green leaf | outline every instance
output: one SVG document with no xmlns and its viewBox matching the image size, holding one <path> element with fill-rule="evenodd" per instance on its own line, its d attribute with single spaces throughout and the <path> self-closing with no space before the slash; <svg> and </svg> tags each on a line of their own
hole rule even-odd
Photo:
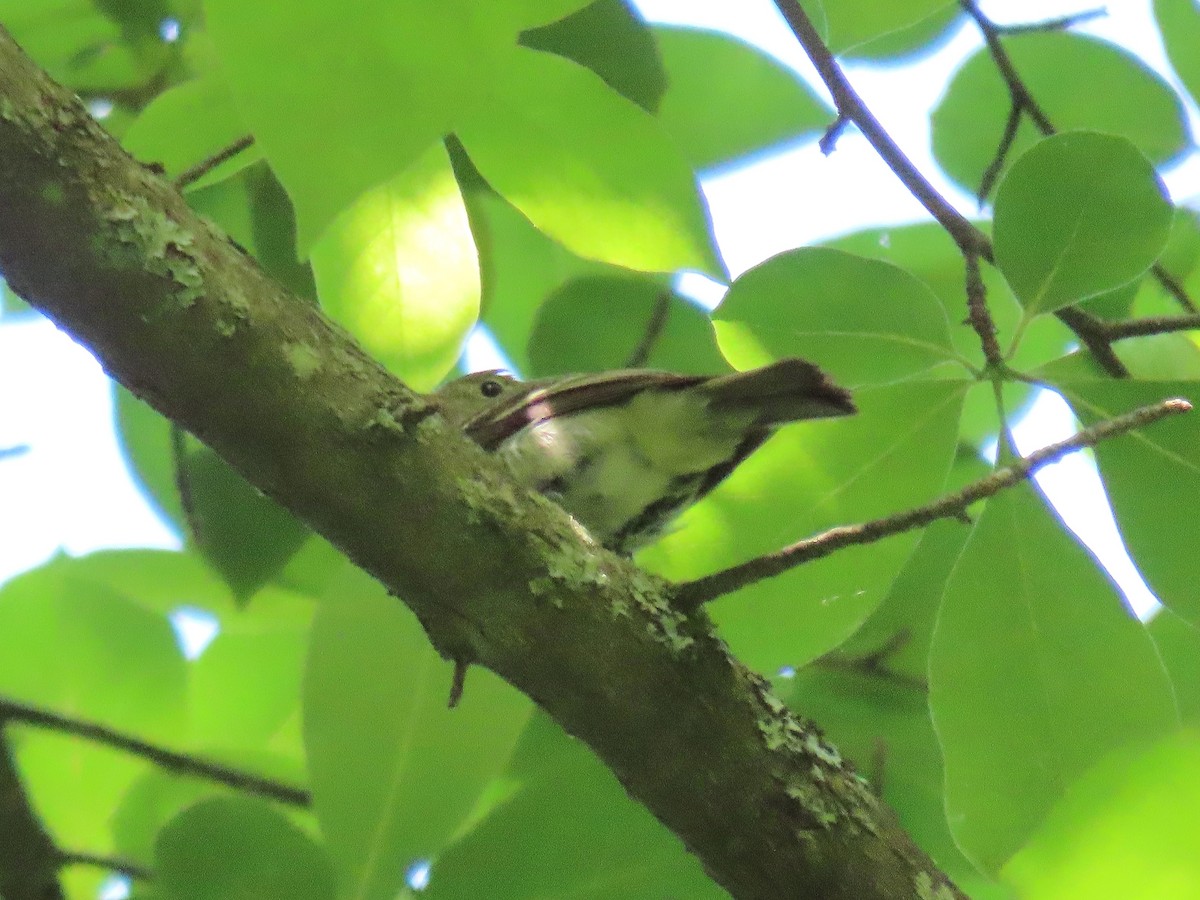
<svg viewBox="0 0 1200 900">
<path fill-rule="evenodd" d="M 183 459 L 191 500 L 191 520 L 186 522 L 180 502 L 170 423 L 123 388 L 117 388 L 117 415 L 122 446 L 137 475 L 161 511 L 193 540 L 206 560 L 221 575 L 239 600 L 245 600 L 275 576 L 311 533 L 288 512 L 254 488 L 207 447 L 185 434 Z"/>
<path fill-rule="evenodd" d="M 342 213 L 312 249 L 312 262 L 323 310 L 350 331 L 373 356 L 417 391 L 430 390 L 449 372 L 460 355 L 462 342 L 479 317 L 480 289 L 477 255 L 464 203 L 445 149 L 439 143 L 402 174 L 364 194 L 353 206 Z"/>
<path fill-rule="evenodd" d="M 782 143 L 813 138 L 825 129 L 835 115 L 796 73 L 762 51 L 719 31 L 661 27 L 653 28 L 669 81 L 657 114 L 660 124 L 674 139 L 694 169 L 712 168 Z"/>
<path fill-rule="evenodd" d="M 1015 162 L 997 191 L 994 235 L 996 262 L 1030 315 L 1050 312 L 1130 282 L 1151 267 L 1164 247 L 1170 232 L 1173 210 L 1150 162 L 1125 138 L 1089 132 L 1072 132 L 1045 139 Z"/>
<path fill-rule="evenodd" d="M 1154 0 L 1153 9 L 1161 37 L 1172 66 L 1193 100 L 1200 96 L 1200 11 L 1192 0 Z"/>
<path fill-rule="evenodd" d="M 1102 762 L 1072 786 L 1064 800 L 1056 806 L 1031 841 L 1004 869 L 1004 879 L 1026 900 L 1091 900 L 1102 897 L 1153 897 L 1162 900 L 1187 900 L 1200 882 L 1200 834 L 1194 825 L 1194 811 L 1200 803 L 1200 734 L 1186 730 L 1151 747 L 1121 752 Z"/>
<path fill-rule="evenodd" d="M 519 41 L 522 46 L 559 55 L 593 71 L 611 88 L 651 113 L 656 111 L 667 85 L 667 76 L 651 33 L 640 16 L 622 0 L 596 0 L 577 12 L 555 23 L 522 34 Z"/>
<path fill-rule="evenodd" d="M 720 276 L 722 268 L 715 255 L 707 214 L 690 167 L 653 119 L 634 104 L 613 92 L 594 74 L 559 57 L 522 49 L 493 80 L 491 97 L 456 129 L 473 163 L 493 187 L 543 231 L 579 255 L 643 271 L 671 271 L 688 267 Z"/>
<path fill-rule="evenodd" d="M 535 377 L 622 368 L 650 334 L 650 352 L 644 367 L 700 374 L 713 374 L 729 370 L 716 345 L 711 322 L 702 311 L 673 293 L 663 280 L 631 273 L 625 276 L 592 276 L 572 280 L 551 294 L 539 309 L 529 344 L 530 376 Z M 661 323 L 657 331 L 651 328 L 652 320 Z"/>
<path fill-rule="evenodd" d="M 1024 844 L 1072 783 L 1109 752 L 1129 742 L 1161 736 L 1178 726 L 1178 717 L 1168 677 L 1144 627 L 1132 617 L 1094 561 L 1049 512 L 1032 488 L 1023 484 L 989 500 L 947 586 L 930 650 L 930 703 L 946 766 L 946 809 L 958 846 L 986 872 L 994 872 Z"/>
<path fill-rule="evenodd" d="M 909 62 L 935 52 L 955 34 L 964 14 L 957 4 L 952 3 L 934 11 L 927 16 L 907 26 L 854 46 L 841 56 L 845 59 L 862 60 L 886 64 L 895 64 Z"/>
<path fill-rule="evenodd" d="M 466 0 L 452 0 L 438 5 L 370 0 L 346 8 L 317 0 L 297 0 L 286 5 L 243 3 L 239 0 L 206 0 L 207 24 L 224 71 L 244 119 L 296 205 L 302 255 L 342 209 L 366 190 L 407 168 L 454 127 L 457 116 L 482 100 L 499 60 L 515 49 L 515 22 L 497 22 L 497 16 L 520 17 L 506 4 L 474 10 Z"/>
<path fill-rule="evenodd" d="M 783 429 L 704 500 L 682 515 L 676 530 L 638 556 L 640 563 L 675 580 L 694 578 L 768 552 L 831 528 L 892 514 L 929 501 L 942 492 L 955 449 L 965 384 L 948 381 L 924 381 L 865 388 L 854 393 L 859 415 L 834 420 L 812 421 Z M 760 671 L 774 672 L 784 665 L 800 666 L 842 643 L 882 601 L 915 547 L 919 535 L 910 532 L 867 547 L 851 547 L 715 601 L 710 608 L 723 636 L 740 659 Z"/>
<path fill-rule="evenodd" d="M 89 576 L 85 565 L 62 556 L 13 580 L 0 589 L 0 694 L 76 719 L 103 724 L 144 739 L 161 742 L 177 740 L 185 725 L 186 668 L 167 618 L 138 604 L 135 599 Z M 146 764 L 124 753 L 65 735 L 13 725 L 7 730 L 27 789 L 52 834 L 66 846 L 88 847 L 102 853 L 111 848 L 108 814 Z"/>
<path fill-rule="evenodd" d="M 961 359 L 954 350 L 944 308 L 929 288 L 907 272 L 888 264 L 825 248 L 805 248 L 783 253 L 745 272 L 736 280 L 714 314 L 717 339 L 724 354 L 737 368 L 746 369 L 786 356 L 800 356 L 818 363 L 839 382 L 848 386 L 877 385 L 928 373 L 934 367 Z"/>
<path fill-rule="evenodd" d="M 1077 32 L 1055 31 L 1006 36 L 1003 43 L 1019 76 L 1055 128 L 1061 131 L 1087 129 L 1126 137 L 1158 166 L 1183 153 L 1190 144 L 1184 109 L 1171 87 L 1141 60 L 1124 49 Z M 988 51 L 982 48 L 957 72 L 931 117 L 933 149 L 936 159 L 951 178 L 971 193 L 979 191 L 983 174 L 996 156 L 1011 105 L 1009 93 Z M 1010 164 L 1042 137 L 1026 116 L 1007 158 Z"/>
<path fill-rule="evenodd" d="M 822 0 L 818 3 L 813 0 L 802 0 L 801 4 L 818 23 L 823 18 L 823 24 L 827 30 L 825 35 L 827 44 L 836 54 L 875 38 L 912 26 L 951 4 L 946 0 L 893 0 L 887 3 L 879 3 L 872 0 Z"/>
<path fill-rule="evenodd" d="M 471 669 L 459 708 L 447 709 L 452 670 L 431 647 L 415 617 L 368 575 L 347 566 L 344 575 L 332 584 L 314 623 L 303 692 L 304 732 L 316 812 L 333 858 L 343 896 L 394 897 L 409 862 L 439 853 L 468 816 L 488 782 L 503 769 L 529 714 L 530 702 L 485 669 Z"/>
<path fill-rule="evenodd" d="M 1147 583 L 1163 603 L 1194 624 L 1200 622 L 1200 597 L 1195 588 L 1194 553 L 1200 542 L 1200 525 L 1185 499 L 1200 489 L 1200 424 L 1195 413 L 1172 417 L 1148 427 L 1101 443 L 1096 449 L 1096 458 L 1122 535 Z M 1137 407 L 1180 396 L 1200 406 L 1200 381 L 1123 381 L 1062 378 L 1053 381 L 1085 426 Z"/>
<path fill-rule="evenodd" d="M 980 368 L 985 364 L 978 336 L 967 323 L 968 309 L 965 288 L 965 270 L 961 252 L 947 233 L 938 224 L 930 222 L 904 226 L 866 229 L 828 242 L 825 246 L 896 265 L 922 281 L 934 292 L 945 308 L 954 348 L 965 359 Z M 1002 345 L 1016 338 L 1020 340 L 1011 362 L 1018 369 L 1033 367 L 1061 356 L 1068 346 L 1077 342 L 1076 336 L 1054 318 L 1045 317 L 1030 324 L 1021 332 L 1023 310 L 1002 276 L 993 266 L 983 265 L 981 269 L 988 305 Z M 991 223 L 976 223 L 986 228 Z"/>
<path fill-rule="evenodd" d="M 165 827 L 157 840 L 154 884 L 171 900 L 229 900 L 233 898 L 254 898 L 258 900 L 333 900 L 335 892 L 332 868 L 323 849 L 265 801 L 248 797 L 221 797 L 205 800 L 186 810 Z"/>
<path fill-rule="evenodd" d="M 630 799 L 614 776 L 580 743 L 571 738 L 541 712 L 531 720 L 504 781 L 519 787 L 513 796 L 495 807 L 491 814 L 436 860 L 425 896 L 431 898 L 490 897 L 501 884 L 506 900 L 558 897 L 586 900 L 662 900 L 665 896 L 699 900 L 729 896 L 705 876 L 697 860 L 641 806 Z"/>
<path fill-rule="evenodd" d="M 1186 725 L 1193 727 L 1200 725 L 1200 630 L 1167 608 L 1158 612 L 1148 624 L 1148 629 L 1171 677 L 1182 719 Z"/>
<path fill-rule="evenodd" d="M 142 112 L 121 140 L 126 150 L 143 162 L 161 164 L 169 177 L 175 178 L 189 168 L 214 156 L 249 133 L 237 112 L 227 85 L 217 77 L 210 75 L 172 88 L 158 95 Z M 191 191 L 229 177 L 261 159 L 263 154 L 258 147 L 252 146 L 217 167 L 189 186 Z"/>
</svg>

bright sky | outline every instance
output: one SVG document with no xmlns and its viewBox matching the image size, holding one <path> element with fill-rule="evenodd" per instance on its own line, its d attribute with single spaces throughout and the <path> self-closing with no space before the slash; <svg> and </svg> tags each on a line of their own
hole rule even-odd
<svg viewBox="0 0 1200 900">
<path fill-rule="evenodd" d="M 0 325 L 0 448 L 27 443 L 29 453 L 0 460 L 0 580 L 35 565 L 61 549 L 74 555 L 109 546 L 175 546 L 176 538 L 145 504 L 128 475 L 112 434 L 110 400 L 105 376 L 92 357 L 43 320 Z M 776 153 L 745 167 L 706 178 L 703 184 L 726 260 L 734 275 L 780 251 L 868 226 L 906 223 L 926 216 L 855 130 L 843 134 L 832 157 L 823 157 L 813 143 Z M 858 91 L 913 160 L 963 212 L 974 212 L 974 201 L 942 180 L 929 152 L 928 116 L 950 72 L 981 43 L 973 28 L 963 28 L 938 54 L 913 67 L 877 69 L 853 66 L 849 73 Z M 1089 458 L 1078 455 L 1044 472 L 1041 482 L 1069 523 L 1111 569 L 1135 609 L 1144 615 L 1154 602 L 1122 548 Z M 722 28 L 760 45 L 817 85 L 817 79 L 769 0 L 640 0 L 637 4 L 651 21 Z M 1109 5 L 1109 15 L 1089 23 L 1082 29 L 1125 45 L 1168 77 L 1172 77 L 1151 22 L 1149 0 L 1123 0 Z M 1038 403 L 1016 436 L 1022 453 L 1061 437 L 1074 429 L 1060 400 L 1051 394 Z M 1094 8 L 1092 1 L 1009 0 L 982 4 L 999 21 L 1029 21 Z M 1194 158 L 1165 175 L 1173 197 L 1187 199 L 1200 193 L 1200 167 Z"/>
</svg>

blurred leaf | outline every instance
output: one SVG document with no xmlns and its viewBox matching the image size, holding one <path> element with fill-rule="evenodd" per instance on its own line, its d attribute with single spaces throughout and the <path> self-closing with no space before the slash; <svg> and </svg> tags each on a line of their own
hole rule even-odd
<svg viewBox="0 0 1200 900">
<path fill-rule="evenodd" d="M 194 539 L 204 557 L 223 578 L 240 601 L 245 601 L 278 573 L 309 536 L 309 530 L 286 510 L 254 488 L 206 446 L 188 453 L 186 464 L 192 493 Z"/>
<path fill-rule="evenodd" d="M 614 776 L 581 743 L 572 739 L 543 714 L 537 713 L 525 730 L 506 778 L 520 789 L 435 861 L 426 896 L 432 898 L 494 897 L 500 884 L 506 900 L 565 897 L 582 900 L 661 900 L 665 897 L 685 897 L 691 900 L 729 896 L 706 877 L 696 859 L 642 807 L 630 799 Z"/>
<path fill-rule="evenodd" d="M 842 57 L 888 65 L 908 62 L 934 53 L 953 37 L 963 16 L 961 8 L 956 3 L 951 3 L 934 11 L 924 18 L 904 27 L 850 48 Z"/>
<path fill-rule="evenodd" d="M 675 531 L 638 555 L 639 563 L 674 580 L 697 577 L 835 527 L 891 514 L 931 500 L 942 491 L 957 443 L 959 418 L 965 385 L 948 381 L 926 381 L 865 388 L 854 393 L 859 415 L 835 420 L 813 421 L 783 429 L 744 463 L 706 499 L 683 514 Z M 915 547 L 919 535 L 910 532 L 867 547 L 852 547 L 743 589 L 712 604 L 711 611 L 723 637 L 741 660 L 760 671 L 774 672 L 784 665 L 799 666 L 833 649 L 854 632 L 884 598 Z"/>
<path fill-rule="evenodd" d="M 169 178 L 176 178 L 189 168 L 214 156 L 248 133 L 235 108 L 227 84 L 211 75 L 185 83 L 159 94 L 144 110 L 122 138 L 122 144 L 131 155 L 146 163 L 158 163 L 164 167 Z M 189 190 L 194 190 L 235 174 L 262 158 L 262 150 L 252 145 L 189 186 Z"/>
<path fill-rule="evenodd" d="M 62 715 L 107 725 L 145 739 L 164 741 L 178 737 L 184 723 L 186 676 L 184 662 L 167 619 L 140 605 L 131 598 L 89 576 L 75 560 L 61 557 L 14 579 L 0 589 L 0 694 Z M 146 763 L 125 754 L 73 737 L 13 725 L 9 732 L 25 783 L 40 815 L 64 846 L 93 848 L 105 853 L 111 846 L 107 814 Z"/>
<path fill-rule="evenodd" d="M 473 163 L 492 186 L 543 231 L 579 255 L 645 271 L 669 271 L 688 267 L 719 276 L 723 268 L 715 256 L 708 218 L 690 167 L 654 120 L 640 108 L 611 91 L 595 75 L 561 58 L 523 49 L 494 77 L 493 95 L 456 129 Z"/>
<path fill-rule="evenodd" d="M 800 5 L 806 9 L 814 20 L 822 25 L 827 44 L 836 54 L 860 44 L 909 27 L 950 5 L 949 0 L 894 0 L 888 3 L 877 3 L 870 0 L 801 0 Z"/>
<path fill-rule="evenodd" d="M 656 117 L 666 132 L 673 137 L 692 167 L 698 170 L 717 166 L 789 141 L 815 138 L 830 124 L 835 114 L 817 97 L 800 76 L 759 49 L 721 32 L 657 26 L 653 29 L 669 82 Z"/>
<path fill-rule="evenodd" d="M 265 801 L 250 797 L 217 797 L 203 801 L 185 810 L 161 831 L 156 848 L 155 884 L 165 898 L 176 900 L 228 900 L 232 898 L 254 898 L 258 900 L 332 900 L 336 896 L 332 868 L 324 851 Z"/>
<path fill-rule="evenodd" d="M 930 656 L 930 703 L 946 766 L 946 807 L 951 828 L 961 849 L 986 872 L 996 872 L 1028 839 L 1073 782 L 1111 750 L 1133 741 L 1159 737 L 1177 726 L 1178 716 L 1168 677 L 1144 627 L 1132 617 L 1094 561 L 1061 526 L 1027 484 L 990 498 L 950 579 L 937 620 Z"/>
<path fill-rule="evenodd" d="M 1087 129 L 1126 137 L 1158 166 L 1182 154 L 1190 143 L 1183 106 L 1169 85 L 1144 62 L 1123 49 L 1093 37 L 1066 31 L 1054 31 L 1005 36 L 1003 44 L 1024 84 L 1058 131 Z M 968 192 L 978 192 L 984 172 L 995 158 L 1011 105 L 1009 93 L 989 53 L 983 47 L 960 68 L 931 116 L 934 155 L 947 174 Z M 1042 137 L 1026 116 L 1007 158 L 1009 165 Z"/>
<path fill-rule="evenodd" d="M 1200 725 L 1200 630 L 1168 609 L 1162 609 L 1148 624 L 1148 630 L 1172 679 L 1176 697 L 1184 723 L 1193 727 Z"/>
<path fill-rule="evenodd" d="M 1194 551 L 1200 544 L 1200 523 L 1184 499 L 1200 488 L 1200 423 L 1195 414 L 1176 416 L 1135 432 L 1102 442 L 1094 451 L 1122 535 L 1147 583 L 1162 602 L 1193 624 L 1200 622 L 1200 597 L 1195 588 Z M 1055 387 L 1062 393 L 1084 425 L 1173 397 L 1182 397 L 1200 406 L 1200 381 L 1122 381 L 1057 377 L 1050 371 Z"/>
<path fill-rule="evenodd" d="M 936 366 L 957 361 L 944 308 L 930 289 L 904 270 L 888 264 L 826 248 L 805 248 L 780 254 L 740 275 L 714 313 L 717 338 L 723 352 L 737 368 L 746 369 L 786 356 L 799 356 L 817 362 L 839 382 L 851 387 L 884 384 L 927 372 Z"/>
<path fill-rule="evenodd" d="M 519 50 L 515 43 L 518 32 L 550 22 L 586 5 L 586 0 L 565 0 L 481 5 L 464 0 L 452 0 L 436 5 L 373 1 L 349 7 L 331 5 L 321 0 L 298 0 L 285 6 L 240 3 L 236 0 L 207 0 L 207 23 L 229 83 L 249 126 L 296 205 L 302 256 L 341 210 L 368 189 L 406 169 L 482 104 L 493 105 L 490 93 Z"/>
<path fill-rule="evenodd" d="M 1045 139 L 1015 162 L 997 191 L 994 237 L 996 262 L 1030 315 L 1050 312 L 1129 282 L 1150 268 L 1166 244 L 1174 212 L 1150 163 L 1137 148 L 1123 138 L 1091 132 L 1072 132 Z"/>
<path fill-rule="evenodd" d="M 453 710 L 447 708 L 452 668 L 433 650 L 415 617 L 368 575 L 347 565 L 319 608 L 313 630 L 303 691 L 304 731 L 316 812 L 336 867 L 343 895 L 389 898 L 400 888 L 405 868 L 413 861 L 440 853 L 470 813 L 486 784 L 503 769 L 528 716 L 530 701 L 480 667 L 471 669 L 461 704 Z"/>
<path fill-rule="evenodd" d="M 645 367 L 700 374 L 712 374 L 729 370 L 716 345 L 711 322 L 702 311 L 673 293 L 664 280 L 632 274 L 624 277 L 591 276 L 572 280 L 551 294 L 539 309 L 529 346 L 530 376 L 535 377 L 621 368 L 627 365 L 631 355 L 646 339 L 651 322 L 657 317 L 662 324 L 651 344 Z"/>
<path fill-rule="evenodd" d="M 1171 64 L 1179 78 L 1195 102 L 1200 95 L 1200 12 L 1193 0 L 1154 0 L 1153 10 L 1161 37 Z"/>
<path fill-rule="evenodd" d="M 133 469 L 158 506 L 182 530 L 194 540 L 205 559 L 221 575 L 239 600 L 245 600 L 277 574 L 309 535 L 309 530 L 288 512 L 254 488 L 208 448 L 186 434 L 184 438 L 186 477 L 190 490 L 192 521 L 185 522 L 178 490 L 175 460 L 171 442 L 169 422 L 122 388 L 117 388 L 117 413 L 120 440 Z"/>
<path fill-rule="evenodd" d="M 1006 865 L 1002 876 L 1027 900 L 1090 900 L 1101 897 L 1153 897 L 1157 900 L 1186 900 L 1195 896 L 1200 877 L 1200 834 L 1194 826 L 1194 811 L 1200 803 L 1200 735 L 1190 730 L 1172 736 L 1150 748 L 1138 747 L 1109 756 L 1072 785 L 1027 846 Z"/>
<path fill-rule="evenodd" d="M 463 341 L 479 314 L 480 288 L 476 249 L 461 194 L 444 147 L 439 143 L 398 176 L 366 193 L 338 217 L 312 249 L 312 260 L 323 310 L 350 331 L 372 355 L 417 391 L 430 390 L 450 371 L 460 354 Z"/>
<path fill-rule="evenodd" d="M 553 53 L 576 62 L 599 75 L 610 88 L 652 113 L 656 111 L 667 85 L 667 76 L 651 33 L 638 13 L 622 0 L 596 0 L 563 20 L 521 34 L 520 44 L 531 49 Z"/>
</svg>

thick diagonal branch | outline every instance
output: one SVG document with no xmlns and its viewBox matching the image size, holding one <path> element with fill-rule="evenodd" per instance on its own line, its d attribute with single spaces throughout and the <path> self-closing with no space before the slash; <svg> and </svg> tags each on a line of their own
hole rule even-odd
<svg viewBox="0 0 1200 900">
<path fill-rule="evenodd" d="M 428 400 L 409 391 L 310 304 L 283 290 L 211 224 L 193 215 L 174 187 L 128 157 L 71 95 L 30 63 L 0 30 L 0 210 L 0 268 L 16 290 L 99 356 L 108 372 L 164 414 L 205 441 L 248 479 L 342 549 L 412 609 L 443 656 L 488 667 L 533 698 L 570 733 L 585 742 L 618 776 L 627 790 L 679 836 L 716 880 L 740 900 L 772 900 L 795 896 L 849 900 L 911 896 L 915 884 L 938 896 L 961 897 L 840 757 L 771 695 L 764 682 L 731 657 L 701 614 L 687 619 L 670 606 L 668 588 L 629 562 L 586 542 L 563 511 L 517 486 L 499 463 L 445 423 Z"/>
</svg>

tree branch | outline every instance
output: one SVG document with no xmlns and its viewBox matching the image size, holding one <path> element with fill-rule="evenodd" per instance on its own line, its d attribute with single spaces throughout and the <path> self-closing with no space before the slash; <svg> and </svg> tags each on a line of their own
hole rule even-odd
<svg viewBox="0 0 1200 900">
<path fill-rule="evenodd" d="M 442 656 L 485 666 L 527 694 L 617 774 L 627 791 L 678 835 L 716 881 L 739 900 L 803 896 L 822 900 L 881 900 L 912 895 L 915 884 L 940 897 L 962 897 L 817 730 L 791 714 L 760 677 L 732 658 L 703 613 L 687 618 L 671 607 L 667 585 L 585 539 L 561 508 L 517 486 L 503 465 L 445 422 L 428 399 L 410 392 L 311 304 L 281 288 L 210 223 L 194 215 L 174 187 L 128 157 L 73 96 L 32 65 L 0 29 L 0 204 L 11 227 L 0 227 L 0 268 L 15 290 L 97 354 L 110 374 L 214 449 L 245 477 L 339 547 L 412 609 Z"/>
<path fill-rule="evenodd" d="M 137 738 L 123 734 L 106 726 L 74 719 L 9 699 L 0 699 L 0 721 L 15 721 L 82 738 L 138 756 L 176 774 L 207 779 L 232 788 L 290 805 L 306 807 L 311 805 L 311 796 L 306 790 L 231 768 L 221 764 L 156 746 Z"/>
<path fill-rule="evenodd" d="M 1026 479 L 1042 467 L 1070 453 L 1152 423 L 1164 417 L 1189 411 L 1192 405 L 1183 399 L 1171 399 L 1158 404 L 1146 406 L 1082 430 L 1070 438 L 1044 447 L 1028 456 L 928 505 L 887 517 L 853 525 L 836 527 L 776 552 L 677 586 L 675 603 L 683 610 L 692 611 L 707 602 L 761 580 L 775 576 L 804 563 L 827 556 L 846 547 L 876 542 L 890 536 L 925 526 L 939 519 L 960 517 L 972 503 L 991 496 Z"/>
<path fill-rule="evenodd" d="M 838 112 L 836 126 L 845 121 L 853 122 L 906 187 L 949 234 L 964 253 L 974 252 L 990 260 L 992 251 L 987 237 L 949 203 L 920 172 L 883 128 L 855 91 L 797 0 L 775 0 L 775 4 L 814 65 L 833 98 Z"/>
</svg>

